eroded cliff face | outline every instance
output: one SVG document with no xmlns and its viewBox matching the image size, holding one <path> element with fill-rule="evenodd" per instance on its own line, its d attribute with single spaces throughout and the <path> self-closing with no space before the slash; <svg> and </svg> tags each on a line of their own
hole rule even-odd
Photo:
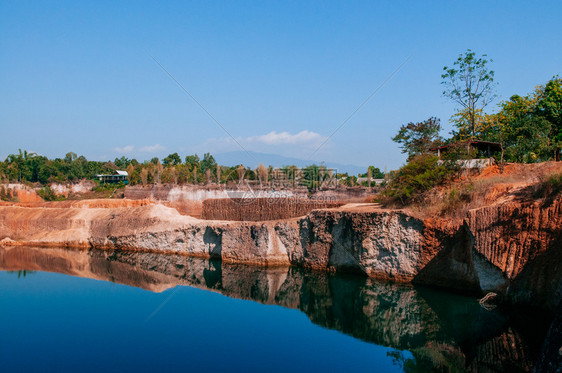
<svg viewBox="0 0 562 373">
<path fill-rule="evenodd" d="M 423 222 L 400 211 L 381 210 L 368 212 L 334 209 L 314 211 L 299 221 L 299 232 L 300 244 L 294 252 L 292 262 L 314 268 L 343 269 L 360 271 L 371 277 L 382 277 L 410 281 L 428 261 L 428 252 L 423 238 L 424 226 Z"/>
<path fill-rule="evenodd" d="M 475 292 L 497 291 L 513 302 L 527 303 L 552 310 L 562 300 L 561 241 L 562 221 L 559 198 L 546 205 L 534 201 L 501 203 L 470 211 L 463 223 L 456 225 L 433 219 L 422 220 L 400 210 L 385 210 L 369 204 L 348 205 L 338 208 L 315 210 L 301 218 L 262 222 L 207 221 L 181 215 L 174 209 L 148 202 L 128 207 L 98 208 L 96 202 L 66 206 L 38 207 L 0 206 L 0 240 L 39 245 L 56 245 L 180 253 L 186 255 L 221 258 L 225 262 L 267 265 L 294 265 L 327 270 L 360 272 L 370 277 L 414 282 Z"/>
<path fill-rule="evenodd" d="M 30 243 L 43 246 L 67 246 L 78 247 L 115 248 L 146 251 L 175 252 L 189 255 L 221 258 L 226 261 L 268 265 L 289 265 L 289 248 L 285 247 L 280 237 L 284 232 L 289 234 L 295 231 L 292 226 L 297 227 L 297 220 L 284 222 L 284 227 L 276 232 L 275 222 L 259 223 L 204 221 L 181 215 L 174 209 L 159 205 L 147 204 L 142 206 L 123 208 L 38 208 L 11 206 L 0 207 L 0 239 L 12 244 Z"/>
<path fill-rule="evenodd" d="M 554 310 L 562 299 L 562 198 L 550 202 L 540 201 L 512 202 L 485 207 L 470 211 L 466 220 L 474 241 L 473 247 L 477 273 L 483 289 L 503 292 L 511 302 Z"/>
<path fill-rule="evenodd" d="M 26 243 L 42 245 L 62 245 L 82 247 L 115 248 L 135 250 L 173 252 L 198 256 L 218 257 L 226 261 L 244 263 L 274 265 L 287 265 L 292 264 L 321 269 L 358 271 L 373 277 L 393 278 L 399 280 L 411 280 L 429 259 L 423 237 L 424 223 L 399 211 L 370 211 L 316 210 L 304 218 L 262 222 L 242 222 L 204 221 L 181 215 L 175 210 L 161 205 L 146 205 L 132 208 L 46 208 L 0 207 L 0 238 Z"/>
<path fill-rule="evenodd" d="M 476 252 L 484 257 L 503 272 L 506 277 L 511 279 L 520 274 L 528 262 L 549 249 L 559 237 L 562 224 L 561 201 L 557 200 L 548 205 L 540 202 L 511 203 L 489 206 L 470 211 L 468 215 L 467 220 L 471 232 L 474 236 Z"/>
</svg>

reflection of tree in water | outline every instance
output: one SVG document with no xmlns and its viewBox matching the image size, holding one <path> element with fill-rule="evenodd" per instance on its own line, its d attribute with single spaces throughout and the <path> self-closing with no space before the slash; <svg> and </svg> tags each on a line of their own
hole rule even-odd
<svg viewBox="0 0 562 373">
<path fill-rule="evenodd" d="M 17 278 L 24 278 L 29 274 L 34 274 L 35 272 L 36 271 L 26 270 L 20 270 L 16 271 L 7 271 L 7 273 L 12 274 L 17 274 Z"/>
<path fill-rule="evenodd" d="M 447 344 L 440 344 L 436 345 L 430 344 L 430 345 L 413 349 L 411 352 L 414 358 L 407 357 L 405 353 L 401 351 L 392 351 L 387 353 L 387 356 L 391 357 L 394 365 L 400 366 L 406 372 L 411 373 L 440 371 L 443 372 L 463 372 L 467 371 L 464 358 L 461 351 Z"/>
<path fill-rule="evenodd" d="M 529 345 L 541 343 L 540 339 L 527 342 L 499 310 L 487 311 L 481 308 L 476 299 L 405 284 L 382 283 L 362 277 L 301 270 L 297 268 L 262 268 L 176 255 L 91 250 L 87 251 L 73 251 L 58 249 L 13 248 L 9 252 L 0 248 L 0 266 L 12 270 L 16 265 L 22 268 L 56 272 L 113 281 L 154 291 L 163 291 L 179 284 L 212 290 L 234 298 L 246 299 L 266 304 L 273 304 L 301 310 L 317 325 L 336 330 L 368 342 L 397 349 L 410 351 L 412 355 L 397 351 L 389 353 L 395 363 L 408 372 L 435 370 L 440 371 L 495 371 L 511 367 L 509 371 L 527 371 L 532 369 L 533 354 L 529 352 Z M 21 269 L 23 275 L 29 272 Z"/>
</svg>

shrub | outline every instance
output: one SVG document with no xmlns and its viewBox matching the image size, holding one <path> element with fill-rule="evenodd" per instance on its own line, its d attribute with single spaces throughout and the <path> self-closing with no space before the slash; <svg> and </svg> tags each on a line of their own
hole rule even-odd
<svg viewBox="0 0 562 373">
<path fill-rule="evenodd" d="M 54 191 L 47 185 L 37 191 L 37 194 L 46 201 L 51 201 L 64 200 L 65 198 L 64 196 L 60 196 L 56 195 Z"/>
<path fill-rule="evenodd" d="M 557 174 L 553 174 L 546 177 L 542 177 L 538 185 L 534 194 L 534 198 L 555 198 L 558 194 L 562 193 L 562 173 Z"/>
<path fill-rule="evenodd" d="M 422 154 L 411 159 L 410 162 L 397 171 L 384 193 L 385 196 L 393 202 L 403 205 L 421 201 L 424 193 L 436 186 L 440 185 L 453 178 L 458 170 L 458 166 L 453 162 L 440 162 L 436 156 L 429 154 Z"/>
</svg>

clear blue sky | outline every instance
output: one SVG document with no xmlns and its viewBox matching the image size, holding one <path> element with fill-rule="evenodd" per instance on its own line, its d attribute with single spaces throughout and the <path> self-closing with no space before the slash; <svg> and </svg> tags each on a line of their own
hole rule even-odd
<svg viewBox="0 0 562 373">
<path fill-rule="evenodd" d="M 440 70 L 468 48 L 493 58 L 499 99 L 507 99 L 513 94 L 525 94 L 562 71 L 562 1 L 429 2 L 411 1 L 325 2 L 245 2 L 239 1 L 161 2 L 121 1 L 61 2 L 4 1 L 0 1 L 0 159 L 20 148 L 53 157 L 73 151 L 90 159 L 106 160 L 124 155 L 142 160 L 175 152 L 185 154 L 238 150 L 237 145 L 192 100 L 187 97 L 150 57 L 150 53 L 248 150 L 305 158 L 328 136 L 410 55 L 409 60 L 312 159 L 393 168 L 400 166 L 405 158 L 390 139 L 402 124 L 435 116 L 441 118 L 445 136 L 451 129 L 448 121 L 455 108 L 441 96 Z"/>
</svg>

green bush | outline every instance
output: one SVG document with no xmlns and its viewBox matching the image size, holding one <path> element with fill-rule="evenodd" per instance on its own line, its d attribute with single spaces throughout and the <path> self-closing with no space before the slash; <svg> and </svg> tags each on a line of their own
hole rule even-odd
<svg viewBox="0 0 562 373">
<path fill-rule="evenodd" d="M 47 185 L 37 191 L 37 194 L 46 201 L 51 201 L 64 200 L 65 198 L 64 196 L 60 196 L 56 195 L 54 191 Z"/>
<path fill-rule="evenodd" d="M 420 202 L 423 198 L 423 194 L 436 186 L 440 185 L 453 178 L 458 171 L 458 165 L 453 161 L 440 162 L 436 156 L 429 154 L 422 154 L 411 159 L 410 162 L 398 170 L 389 184 L 383 195 L 390 199 L 390 201 L 402 205 L 406 205 L 415 202 Z"/>
</svg>

